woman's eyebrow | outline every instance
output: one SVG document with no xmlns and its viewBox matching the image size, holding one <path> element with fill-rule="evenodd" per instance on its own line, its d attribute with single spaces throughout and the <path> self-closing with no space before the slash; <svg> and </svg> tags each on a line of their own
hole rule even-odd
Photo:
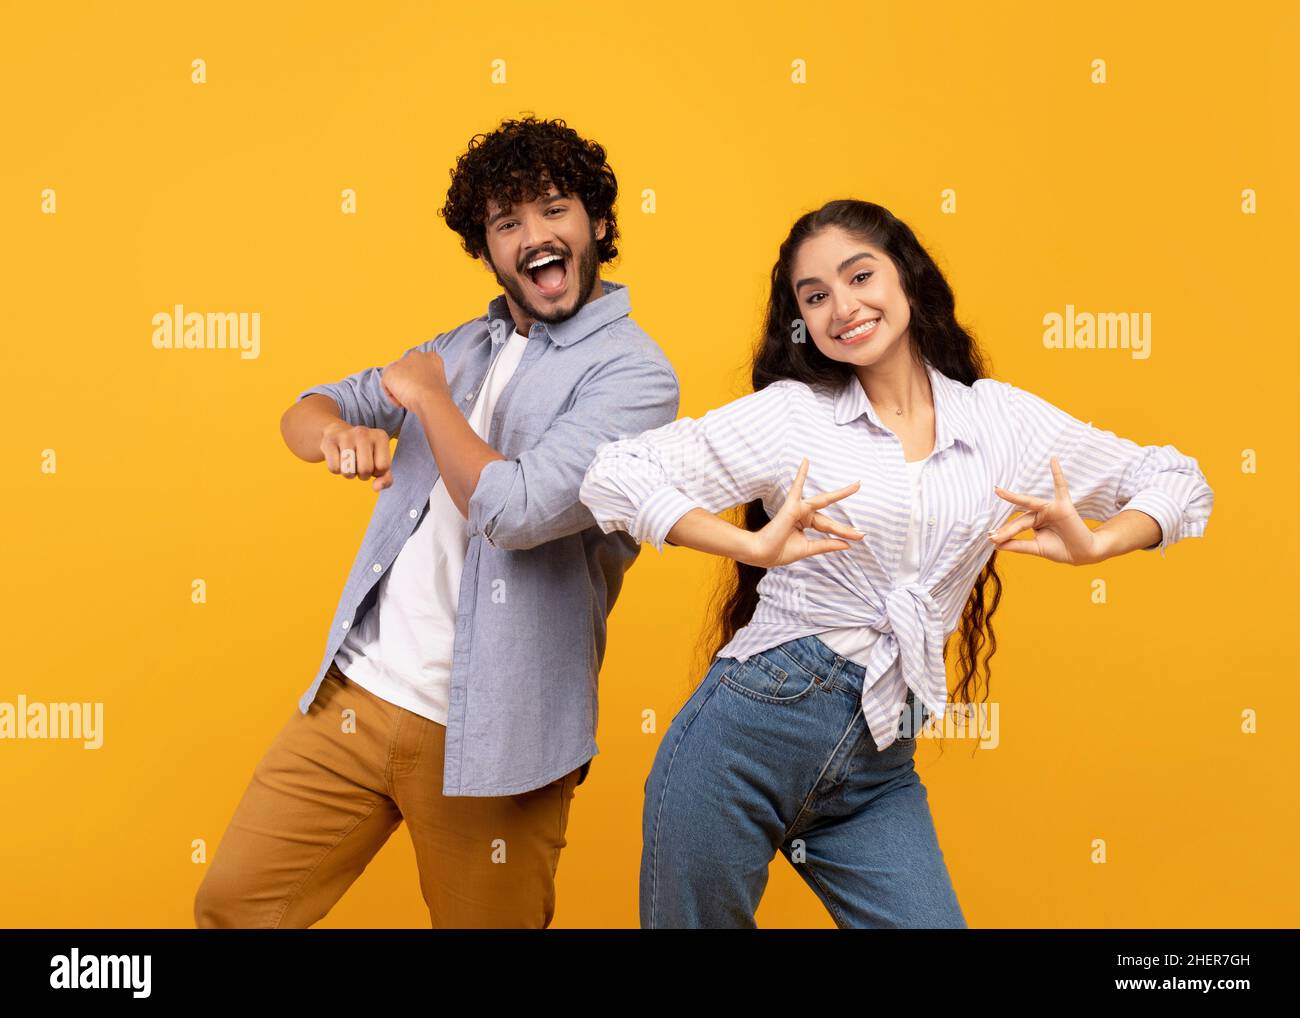
<svg viewBox="0 0 1300 1018">
<path fill-rule="evenodd" d="M 845 269 L 858 260 L 865 258 L 876 260 L 874 256 L 868 252 L 861 252 L 842 261 L 837 268 L 837 274 L 842 273 Z M 820 284 L 823 282 L 817 277 L 807 277 L 798 281 L 795 285 L 795 289 L 797 290 L 808 284 L 816 283 Z"/>
</svg>

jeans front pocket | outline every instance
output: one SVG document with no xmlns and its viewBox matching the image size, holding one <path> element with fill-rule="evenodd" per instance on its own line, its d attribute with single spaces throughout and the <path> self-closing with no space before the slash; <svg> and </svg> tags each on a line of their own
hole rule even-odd
<svg viewBox="0 0 1300 1018">
<path fill-rule="evenodd" d="M 762 702 L 776 704 L 791 704 L 802 700 L 818 688 L 818 677 L 802 669 L 792 673 L 777 664 L 767 656 L 770 651 L 753 654 L 744 662 L 738 664 L 721 677 L 722 684 L 735 692 Z"/>
</svg>

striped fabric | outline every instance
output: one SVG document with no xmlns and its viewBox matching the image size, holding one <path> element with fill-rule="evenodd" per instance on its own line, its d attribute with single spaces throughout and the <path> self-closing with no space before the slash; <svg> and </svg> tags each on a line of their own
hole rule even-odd
<svg viewBox="0 0 1300 1018">
<path fill-rule="evenodd" d="M 846 627 L 867 626 L 880 634 L 866 653 L 863 712 L 879 750 L 894 742 L 909 685 L 937 720 L 943 720 L 948 696 L 942 644 L 957 625 L 979 572 L 994 550 L 986 534 L 1020 511 L 993 492 L 993 486 L 1050 500 L 1054 494 L 1050 458 L 1058 457 L 1072 499 L 1082 517 L 1104 522 L 1124 509 L 1142 510 L 1161 526 L 1160 552 L 1181 538 L 1203 536 L 1214 496 L 1195 460 L 1170 446 L 1142 446 L 1078 420 L 1034 394 L 988 377 L 967 387 L 926 364 L 935 408 L 936 443 L 920 478 L 920 577 L 915 583 L 897 583 L 910 513 L 907 472 L 901 442 L 882 422 L 856 378 L 836 390 L 784 379 L 696 418 L 685 417 L 632 438 L 602 443 L 583 480 L 579 495 L 605 533 L 620 530 L 662 552 L 665 536 L 682 516 L 695 506 L 716 513 L 760 497 L 769 516 L 781 506 L 802 458 L 810 460 L 804 495 L 835 490 L 860 480 L 859 491 L 821 511 L 866 534 L 848 547 L 767 570 L 758 586 L 759 601 L 753 617 L 718 654 L 740 660 L 793 639 Z M 809 529 L 808 537 L 822 540 L 828 535 Z"/>
</svg>

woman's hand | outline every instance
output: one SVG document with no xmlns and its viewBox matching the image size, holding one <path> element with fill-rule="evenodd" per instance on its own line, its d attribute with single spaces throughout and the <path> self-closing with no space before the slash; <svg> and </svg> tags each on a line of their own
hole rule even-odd
<svg viewBox="0 0 1300 1018">
<path fill-rule="evenodd" d="M 999 487 L 993 487 L 999 496 L 1025 510 L 1022 515 L 988 533 L 998 550 L 1033 555 L 1061 563 L 1077 565 L 1093 564 L 1107 558 L 1102 539 L 1083 522 L 1071 500 L 1063 473 L 1056 457 L 1050 460 L 1054 481 L 1054 497 L 1049 500 L 1013 493 Z M 1014 540 L 1016 535 L 1031 528 L 1036 535 L 1028 540 Z"/>
<path fill-rule="evenodd" d="M 765 568 L 772 568 L 814 555 L 849 548 L 847 541 L 833 539 L 811 540 L 802 531 L 807 528 L 841 536 L 850 540 L 862 540 L 864 534 L 849 526 L 832 520 L 816 511 L 853 493 L 860 487 L 860 481 L 834 492 L 803 498 L 802 487 L 808 471 L 809 461 L 804 457 L 781 509 L 764 528 L 751 534 L 745 554 L 739 561 Z"/>
</svg>

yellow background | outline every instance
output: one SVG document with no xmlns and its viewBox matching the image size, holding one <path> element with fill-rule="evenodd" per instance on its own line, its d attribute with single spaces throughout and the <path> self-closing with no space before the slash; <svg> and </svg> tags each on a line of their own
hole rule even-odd
<svg viewBox="0 0 1300 1018">
<path fill-rule="evenodd" d="M 1172 444 L 1198 459 L 1217 496 L 1206 538 L 1080 570 L 1004 554 L 992 696 L 1002 707 L 998 750 L 921 743 L 917 758 L 957 893 L 972 927 L 1296 926 L 1297 913 L 1293 626 L 1296 553 L 1295 324 L 1297 21 L 1293 4 L 706 3 L 105 4 L 6 4 L 0 36 L 0 266 L 4 361 L 4 700 L 103 701 L 107 742 L 98 752 L 60 741 L 0 742 L 5 805 L 0 837 L 0 924 L 8 926 L 187 926 L 203 867 L 190 860 L 194 838 L 213 853 L 254 765 L 315 675 L 332 612 L 376 495 L 295 458 L 278 435 L 278 417 L 300 389 L 393 360 L 409 347 L 484 312 L 494 283 L 435 214 L 468 138 L 524 111 L 560 118 L 604 145 L 621 184 L 622 258 L 603 276 L 629 285 L 634 318 L 661 344 L 682 378 L 682 414 L 697 415 L 742 393 L 776 248 L 797 215 L 835 197 L 876 200 L 910 223 L 952 281 L 960 317 L 989 351 L 992 373 L 1141 444 Z M 576 798 L 558 876 L 557 926 L 635 926 L 642 787 L 661 734 L 699 676 L 693 655 L 714 562 L 686 549 L 643 550 L 615 611 L 601 686 L 600 753 Z M 427 926 L 409 836 L 402 828 L 320 926 Z M 150 317 L 174 306 L 262 313 L 262 356 L 153 350 Z M 1043 349 L 1043 314 L 1077 309 L 1152 313 L 1152 353 Z M 780 857 L 758 914 L 760 926 L 832 926 L 821 904 Z M 340 215 L 341 189 L 357 189 L 359 215 Z M 1108 604 L 1090 603 L 1090 580 L 1108 580 Z M 208 581 L 208 604 L 191 604 L 193 578 Z M 1258 214 L 1241 213 L 1242 189 L 1258 191 Z M 641 734 L 643 709 L 658 711 L 659 733 Z M 42 189 L 57 191 L 57 215 L 40 213 Z M 940 212 L 943 188 L 956 189 L 957 214 Z M 1258 734 L 1241 733 L 1242 711 L 1258 712 Z M 1107 84 L 1089 82 L 1095 58 L 1107 61 Z M 657 213 L 640 212 L 641 189 L 656 191 Z M 193 59 L 207 61 L 207 84 L 190 82 Z M 57 474 L 40 472 L 43 449 L 57 451 Z M 1241 472 L 1244 449 L 1258 451 L 1258 474 Z M 790 82 L 794 59 L 807 61 L 807 85 Z M 1094 838 L 1106 839 L 1107 863 L 1090 861 Z M 496 58 L 507 61 L 507 84 L 489 79 Z"/>
</svg>

